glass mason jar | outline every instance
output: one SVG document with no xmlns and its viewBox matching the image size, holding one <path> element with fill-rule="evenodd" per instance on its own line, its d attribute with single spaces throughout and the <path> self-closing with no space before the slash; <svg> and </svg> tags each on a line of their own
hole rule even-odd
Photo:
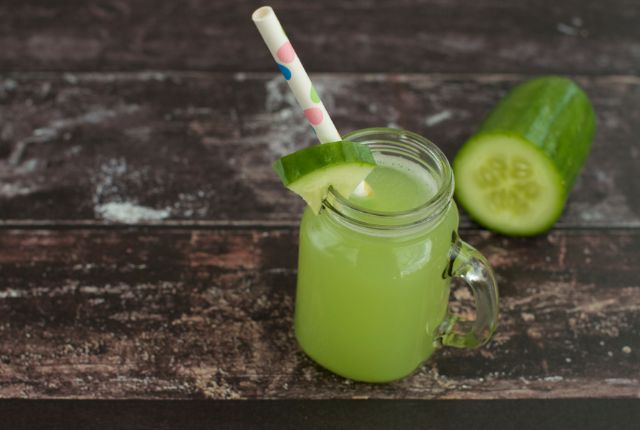
<svg viewBox="0 0 640 430">
<path fill-rule="evenodd" d="M 451 168 L 444 154 L 430 141 L 414 133 L 398 129 L 372 128 L 351 132 L 344 139 L 367 144 L 377 159 L 395 157 L 427 173 L 435 182 L 437 190 L 432 198 L 414 209 L 398 212 L 372 211 L 356 205 L 331 189 L 318 216 L 306 209 L 301 221 L 298 275 L 295 311 L 295 331 L 298 342 L 307 355 L 324 367 L 344 377 L 367 382 L 384 382 L 399 379 L 412 373 L 441 345 L 465 348 L 477 347 L 486 342 L 495 330 L 498 310 L 498 290 L 492 270 L 483 255 L 457 237 L 458 211 L 453 199 L 454 182 Z M 476 305 L 476 320 L 465 321 L 447 311 L 451 278 L 462 278 L 473 291 Z"/>
</svg>

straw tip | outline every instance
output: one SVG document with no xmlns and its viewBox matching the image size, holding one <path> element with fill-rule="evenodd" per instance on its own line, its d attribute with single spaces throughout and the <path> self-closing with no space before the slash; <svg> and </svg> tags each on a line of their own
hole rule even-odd
<svg viewBox="0 0 640 430">
<path fill-rule="evenodd" d="M 252 15 L 252 21 L 257 22 L 265 20 L 274 15 L 274 12 L 271 6 L 264 6 L 255 10 Z"/>
</svg>

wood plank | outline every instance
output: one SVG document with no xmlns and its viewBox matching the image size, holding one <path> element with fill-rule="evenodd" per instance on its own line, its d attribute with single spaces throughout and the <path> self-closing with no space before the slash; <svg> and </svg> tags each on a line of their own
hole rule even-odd
<svg viewBox="0 0 640 430">
<path fill-rule="evenodd" d="M 197 229 L 0 230 L 0 396 L 34 398 L 353 398 L 497 398 L 640 397 L 640 279 L 637 263 L 640 258 L 640 230 L 566 230 L 531 239 L 507 239 L 481 231 L 466 231 L 465 238 L 480 249 L 495 267 L 501 289 L 501 315 L 499 331 L 487 347 L 474 351 L 444 349 L 412 377 L 391 384 L 369 385 L 347 381 L 319 368 L 297 350 L 292 331 L 297 239 L 295 229 Z M 465 300 L 463 289 L 454 295 Z"/>
<path fill-rule="evenodd" d="M 640 4 L 632 0 L 564 0 L 560 2 L 531 0 L 512 2 L 489 0 L 448 0 L 326 1 L 314 4 L 275 0 L 269 2 L 275 8 L 309 70 L 320 72 L 445 72 L 594 73 L 639 73 L 640 29 L 637 24 Z M 34 0 L 10 0 L 0 4 L 0 69 L 5 71 L 52 70 L 63 71 L 161 69 L 232 71 L 271 71 L 275 67 L 250 20 L 250 14 L 257 5 L 256 1 L 212 2 L 186 0 L 161 5 L 151 0 L 126 1 L 118 0 L 69 0 L 54 2 Z"/>
<path fill-rule="evenodd" d="M 0 93 L 0 217 L 5 223 L 108 222 L 138 223 L 143 222 L 265 223 L 296 224 L 302 201 L 281 187 L 269 164 L 278 156 L 313 143 L 313 135 L 282 78 L 272 74 L 251 74 L 165 73 L 6 75 Z M 475 75 L 319 74 L 313 78 L 340 130 L 346 131 L 369 126 L 397 126 L 424 134 L 440 145 L 450 159 L 488 111 L 509 88 L 524 77 L 512 75 Z M 636 178 L 640 157 L 636 136 L 640 135 L 640 79 L 633 77 L 580 77 L 598 112 L 599 128 L 591 157 L 572 194 L 560 227 L 593 226 L 640 227 L 640 194 Z"/>
</svg>

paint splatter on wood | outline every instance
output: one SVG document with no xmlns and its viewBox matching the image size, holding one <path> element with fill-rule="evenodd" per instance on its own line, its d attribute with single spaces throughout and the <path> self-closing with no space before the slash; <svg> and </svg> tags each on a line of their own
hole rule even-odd
<svg viewBox="0 0 640 430">
<path fill-rule="evenodd" d="M 313 134 L 282 78 L 269 74 L 239 74 L 231 77 L 202 73 L 141 73 L 17 76 L 5 81 L 6 95 L 0 106 L 0 136 L 0 218 L 6 222 L 26 220 L 62 222 L 86 220 L 99 222 L 208 221 L 297 222 L 303 201 L 282 188 L 270 166 L 274 158 L 314 143 Z M 371 74 L 367 75 L 318 75 L 313 78 L 337 125 L 344 131 L 389 123 L 421 133 L 437 143 L 450 159 L 499 98 L 524 76 L 481 75 L 447 76 Z M 636 143 L 640 131 L 638 98 L 640 94 L 640 80 L 632 77 L 579 78 L 592 99 L 598 113 L 599 127 L 592 154 L 571 195 L 559 227 L 593 226 L 640 227 L 640 197 L 633 178 L 640 158 Z M 113 216 L 124 204 L 141 208 L 131 216 Z"/>
</svg>

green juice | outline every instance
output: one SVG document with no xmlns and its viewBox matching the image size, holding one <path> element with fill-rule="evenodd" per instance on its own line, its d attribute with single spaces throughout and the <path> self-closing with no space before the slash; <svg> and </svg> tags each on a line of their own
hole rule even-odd
<svg viewBox="0 0 640 430">
<path fill-rule="evenodd" d="M 450 280 L 446 273 L 449 266 L 449 252 L 458 223 L 458 212 L 452 200 L 441 216 L 429 222 L 411 228 L 390 231 L 361 228 L 342 221 L 329 210 L 323 209 L 318 216 L 307 208 L 301 220 L 298 281 L 296 302 L 295 331 L 300 346 L 314 360 L 335 373 L 357 380 L 372 382 L 384 382 L 401 378 L 411 373 L 433 353 L 441 323 L 446 319 Z M 350 204 L 365 210 L 386 213 L 411 210 L 425 204 L 439 190 L 436 178 L 420 166 L 398 157 L 376 154 L 378 165 L 367 178 L 365 186 L 361 184 L 348 199 Z"/>
</svg>

